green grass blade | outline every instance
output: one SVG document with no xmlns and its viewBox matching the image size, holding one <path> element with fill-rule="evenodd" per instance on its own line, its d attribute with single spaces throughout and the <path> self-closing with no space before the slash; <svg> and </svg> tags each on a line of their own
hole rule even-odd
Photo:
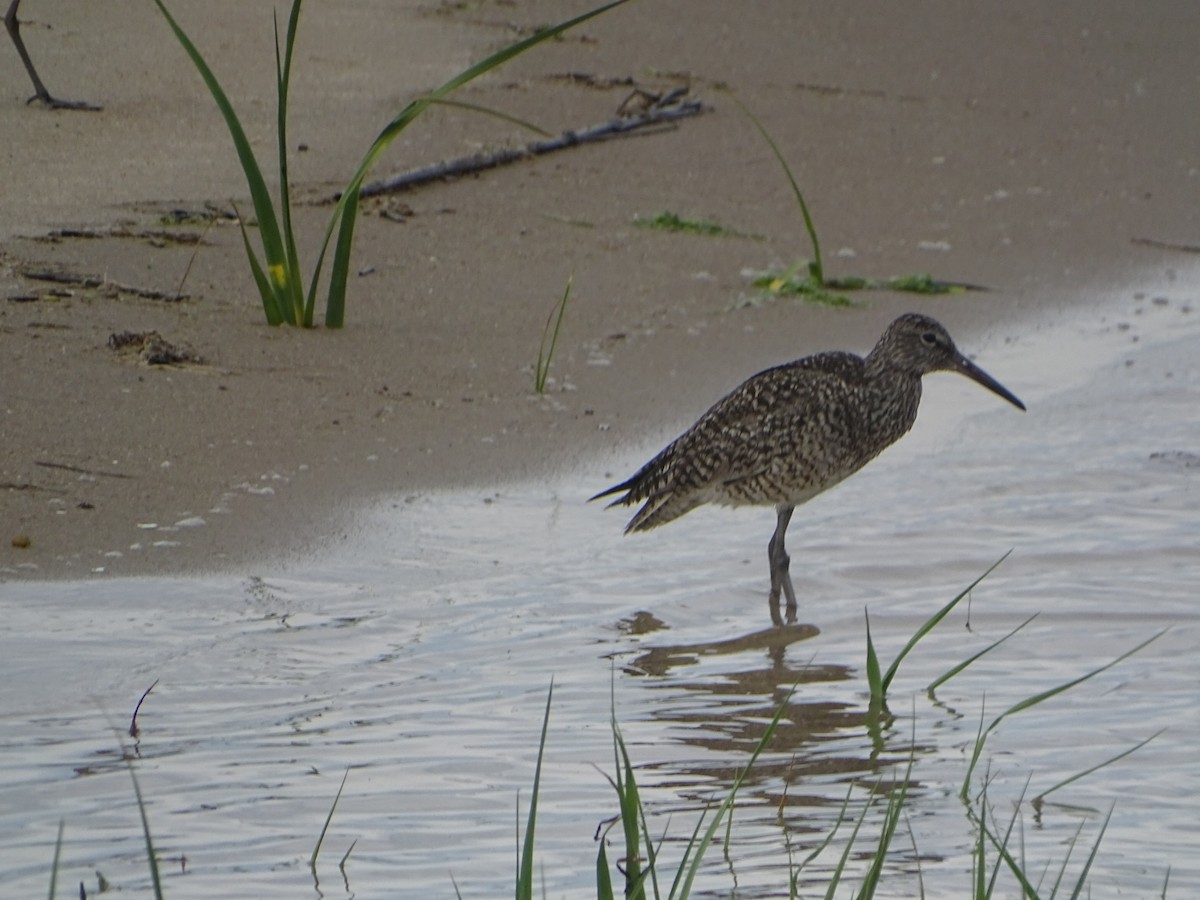
<svg viewBox="0 0 1200 900">
<path fill-rule="evenodd" d="M 65 826 L 65 819 L 60 818 L 57 834 L 52 864 L 51 878 L 49 888 L 49 900 L 56 900 L 57 881 L 60 864 L 64 830 Z"/>
<path fill-rule="evenodd" d="M 905 821 L 906 827 L 910 840 L 910 845 L 912 849 L 912 860 L 915 865 L 918 882 L 918 896 L 919 900 L 925 900 L 926 896 L 923 877 L 923 868 L 921 864 L 921 853 L 917 844 L 910 817 L 905 811 Z"/>
<path fill-rule="evenodd" d="M 866 623 L 866 631 L 867 651 L 866 668 L 871 697 L 882 700 L 885 695 L 885 689 L 882 683 L 880 666 L 877 655 L 871 636 L 869 622 L 869 615 L 864 607 L 864 612 Z"/>
<path fill-rule="evenodd" d="M 1021 806 L 1029 786 L 1029 779 L 1027 778 L 1021 792 L 1013 806 L 1013 812 L 1002 840 L 1000 842 L 1000 846 L 1007 849 L 1011 840 L 1012 834 L 1020 819 Z M 978 896 L 991 898 L 1001 870 L 998 864 L 993 870 L 990 878 L 987 883 L 986 891 Z M 982 818 L 986 818 L 987 810 L 986 794 L 981 800 Z M 1020 871 L 1024 872 L 1023 865 Z"/>
<path fill-rule="evenodd" d="M 1110 821 L 1115 807 L 1115 802 L 1110 809 L 1101 827 L 1098 835 L 1073 891 L 1071 895 L 1071 900 L 1077 900 L 1081 895 L 1086 884 L 1087 877 L 1096 857 L 1099 847 Z"/>
<path fill-rule="evenodd" d="M 877 845 L 857 896 L 858 900 L 869 900 L 874 897 L 882 876 L 883 866 L 897 827 L 904 812 L 904 807 L 915 761 L 915 747 L 916 713 L 914 700 L 912 720 L 912 731 L 908 764 L 898 790 L 894 788 L 890 793 Z"/>
<path fill-rule="evenodd" d="M 943 684 L 967 668 L 979 659 L 1003 643 L 1033 621 L 1040 614 L 1036 613 L 1029 617 L 1005 635 L 994 642 L 953 667 L 928 685 L 925 691 L 932 693 Z"/>
<path fill-rule="evenodd" d="M 354 199 L 342 205 L 326 304 L 325 325 L 331 328 L 341 328 L 344 323 L 344 309 L 354 231 L 357 222 L 358 200 Z M 312 316 L 312 299 L 316 295 L 310 292 L 310 300 L 306 310 L 306 317 Z M 355 185 L 354 196 L 356 197 L 359 186 Z M 314 271 L 314 281 L 318 273 Z"/>
<path fill-rule="evenodd" d="M 622 753 L 624 757 L 625 775 L 625 793 L 620 802 L 625 846 L 625 865 L 627 882 L 638 884 L 642 880 L 641 857 L 641 846 L 639 826 L 640 796 L 627 752 L 622 741 Z M 644 895 L 644 888 L 639 888 L 632 891 L 632 896 L 637 897 Z"/>
<path fill-rule="evenodd" d="M 544 394 L 546 381 L 571 291 L 573 280 L 573 273 L 568 279 L 563 295 L 556 305 L 556 310 L 552 310 L 546 321 L 539 346 L 535 369 L 535 393 Z M 547 346 L 547 337 L 550 341 Z"/>
<path fill-rule="evenodd" d="M 1020 701 L 997 716 L 983 732 L 978 740 L 960 792 L 960 797 L 965 798 L 968 794 L 970 779 L 987 737 L 996 729 L 1003 720 L 1009 716 L 1037 705 L 1058 695 L 1104 672 L 1138 652 L 1163 635 L 1167 629 L 1163 629 L 1109 662 L 1083 675 Z"/>
<path fill-rule="evenodd" d="M 312 327 L 311 317 L 305 315 L 301 273 L 292 224 L 287 152 L 287 123 L 290 76 L 296 35 L 301 7 L 301 0 L 294 0 L 289 18 L 284 56 L 281 64 L 277 20 L 275 28 L 275 48 L 277 83 L 277 133 L 279 177 L 280 210 L 288 273 L 288 303 L 294 311 L 293 315 L 297 322 L 305 327 Z"/>
<path fill-rule="evenodd" d="M 617 787 L 619 811 L 624 840 L 625 878 L 626 882 L 625 897 L 644 898 L 644 874 L 641 868 L 641 834 L 639 827 L 643 813 L 639 792 L 628 752 L 615 717 L 614 709 L 611 725 L 613 732 L 615 752 L 617 756 Z"/>
<path fill-rule="evenodd" d="M 673 898 L 677 896 L 682 882 L 686 875 L 688 868 L 688 862 L 697 847 L 703 831 L 705 820 L 709 811 L 706 807 L 701 813 L 685 848 L 679 864 L 676 868 L 675 876 L 672 882 L 668 897 Z M 655 897 L 659 898 L 661 894 L 655 880 Z M 665 841 L 665 832 L 663 837 Z"/>
<path fill-rule="evenodd" d="M 125 755 L 125 760 L 133 785 L 143 829 L 143 833 L 154 892 L 155 900 L 162 900 L 163 894 L 160 874 L 144 800 L 132 761 L 129 757 Z"/>
<path fill-rule="evenodd" d="M 987 825 L 986 816 L 978 816 L 972 813 L 969 817 L 976 825 L 979 830 L 977 853 L 977 863 L 978 867 L 976 875 L 975 896 L 985 898 L 990 896 L 990 890 L 987 886 L 986 871 L 986 855 L 984 849 L 985 840 L 995 848 L 1000 858 L 1020 885 L 1024 897 L 1036 900 L 1039 896 L 1037 890 L 1030 882 L 1022 866 L 1007 847 L 1007 842 L 1000 840 L 991 828 Z M 995 878 L 990 880 L 994 884 Z"/>
<path fill-rule="evenodd" d="M 357 839 L 353 840 L 343 856 L 340 860 L 338 866 L 339 869 L 345 877 L 345 867 L 357 843 Z"/>
<path fill-rule="evenodd" d="M 991 566 L 958 595 L 927 620 L 913 635 L 909 640 L 888 669 L 882 680 L 883 694 L 887 691 L 902 661 L 914 647 L 954 609 L 962 599 L 969 595 L 972 590 L 1012 554 L 1012 550 L 1008 550 L 996 563 Z"/>
<path fill-rule="evenodd" d="M 825 897 L 829 900 L 833 900 L 848 863 L 854 845 L 876 793 L 876 787 L 873 785 L 862 810 L 855 822 L 854 827 L 840 857 L 831 874 Z"/>
<path fill-rule="evenodd" d="M 973 858 L 972 863 L 973 875 L 972 896 L 973 900 L 980 900 L 987 897 L 986 886 L 986 872 L 987 868 L 986 845 L 987 834 L 985 826 L 981 825 L 977 827 L 976 839 L 972 854 Z"/>
<path fill-rule="evenodd" d="M 1054 785 L 1034 798 L 1034 803 L 1039 804 L 1050 794 L 1101 769 L 1106 767 L 1135 752 L 1162 734 L 1167 729 L 1163 728 L 1133 746 L 1102 762 L 1078 773 Z"/>
<path fill-rule="evenodd" d="M 1107 663 L 1083 675 L 1055 687 L 1032 696 L 1015 704 L 995 719 L 986 731 L 990 731 L 995 729 L 1003 718 L 1037 705 L 1074 687 L 1109 669 L 1140 651 L 1165 633 L 1165 628 L 1146 640 Z"/>
<path fill-rule="evenodd" d="M 1066 852 L 1054 882 L 1051 888 L 1049 896 L 1051 900 L 1058 895 L 1058 891 L 1066 876 L 1066 872 L 1073 854 L 1081 836 L 1087 820 L 1081 820 L 1066 846 Z"/>
<path fill-rule="evenodd" d="M 326 310 L 326 325 L 340 328 L 344 317 L 345 292 L 350 263 L 352 237 L 362 185 L 370 170 L 399 134 L 430 105 L 440 102 L 460 87 L 542 43 L 558 36 L 570 29 L 625 3 L 630 0 L 612 0 L 585 13 L 539 31 L 531 36 L 506 47 L 462 71 L 431 93 L 413 100 L 383 128 L 370 147 L 343 192 L 330 218 L 310 287 L 310 296 L 314 296 L 325 254 L 336 226 L 339 233 L 334 248 Z"/>
<path fill-rule="evenodd" d="M 171 29 L 200 74 L 218 107 L 229 131 L 245 176 L 254 206 L 270 278 L 268 282 L 281 306 L 285 298 L 288 280 L 287 261 L 279 225 L 267 186 L 248 139 L 230 102 L 213 73 L 198 50 L 172 16 L 162 0 L 153 0 Z"/>
<path fill-rule="evenodd" d="M 832 827 L 826 834 L 824 838 L 795 868 L 796 875 L 821 854 L 832 842 L 837 832 L 845 820 L 851 797 L 853 792 L 854 784 L 850 783 L 847 793 L 837 817 Z"/>
<path fill-rule="evenodd" d="M 379 134 L 365 156 L 350 183 L 360 187 L 368 171 L 400 132 L 430 105 L 440 102 L 460 87 L 544 42 L 557 37 L 564 32 L 625 3 L 630 0 L 613 0 L 578 16 L 541 30 L 531 36 L 506 47 L 462 71 L 431 93 L 411 101 Z"/>
<path fill-rule="evenodd" d="M 614 900 L 613 887 L 606 852 L 606 840 L 600 839 L 596 866 L 597 894 L 598 900 Z"/>
<path fill-rule="evenodd" d="M 873 897 L 878 886 L 886 856 L 890 844 L 903 807 L 903 797 L 898 803 L 894 795 L 889 797 L 876 847 L 871 855 L 871 861 L 862 883 L 856 895 L 856 900 L 869 900 Z"/>
<path fill-rule="evenodd" d="M 967 803 L 968 792 L 967 788 L 970 776 L 981 757 L 985 741 L 986 692 L 982 698 L 979 724 L 976 739 L 973 746 L 971 759 L 968 764 L 967 777 L 960 792 L 960 799 L 963 803 Z"/>
<path fill-rule="evenodd" d="M 728 92 L 730 96 L 759 132 L 769 146 L 783 170 L 790 184 L 798 204 L 813 251 L 813 260 L 810 266 L 810 271 L 818 286 L 822 287 L 826 285 L 819 239 L 811 216 L 805 200 L 791 169 L 781 151 L 759 119 L 751 111 L 733 92 Z"/>
<path fill-rule="evenodd" d="M 268 323 L 273 326 L 282 324 L 285 320 L 285 314 L 279 303 L 279 297 L 273 289 L 250 243 L 249 236 L 242 217 L 235 204 L 234 208 L 253 278 L 258 289 Z"/>
<path fill-rule="evenodd" d="M 877 890 L 886 857 L 902 814 L 907 794 L 907 784 L 902 784 L 898 793 L 893 793 L 889 798 L 876 848 L 872 855 L 871 862 L 857 896 L 859 900 L 870 900 Z"/>
<path fill-rule="evenodd" d="M 537 808 L 544 751 L 547 738 L 549 719 L 554 687 L 552 680 L 548 691 L 535 769 L 535 773 L 524 839 L 518 865 L 518 875 L 516 887 L 516 900 L 533 900 L 533 866 Z"/>
<path fill-rule="evenodd" d="M 323 825 L 312 853 L 310 857 L 309 864 L 310 869 L 315 870 L 317 860 L 322 846 L 347 780 L 350 769 L 348 766 Z"/>
<path fill-rule="evenodd" d="M 553 138 L 551 133 L 528 121 L 496 109 L 479 104 L 443 98 L 431 99 L 431 103 L 477 113 L 496 118 L 507 123 L 532 132 L 544 138 Z"/>
</svg>

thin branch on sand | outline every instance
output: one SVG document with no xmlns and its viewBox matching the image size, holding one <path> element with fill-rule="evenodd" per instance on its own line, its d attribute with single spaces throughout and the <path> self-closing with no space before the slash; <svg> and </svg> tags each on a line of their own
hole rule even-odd
<svg viewBox="0 0 1200 900">
<path fill-rule="evenodd" d="M 667 124 L 710 110 L 698 99 L 683 100 L 687 88 L 679 88 L 661 97 L 656 97 L 637 91 L 623 104 L 618 116 L 606 122 L 581 129 L 569 130 L 556 137 L 532 142 L 519 147 L 505 148 L 444 161 L 415 169 L 364 185 L 359 196 L 365 198 L 398 192 L 441 179 L 474 173 L 576 146 L 622 136 L 649 126 Z M 634 101 L 647 98 L 652 101 L 634 115 L 624 112 Z M 330 198 L 335 201 L 340 198 L 340 194 Z"/>
</svg>

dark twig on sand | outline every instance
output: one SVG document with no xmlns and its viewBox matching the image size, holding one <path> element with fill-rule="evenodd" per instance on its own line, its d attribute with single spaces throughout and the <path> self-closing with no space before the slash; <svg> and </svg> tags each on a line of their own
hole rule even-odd
<svg viewBox="0 0 1200 900">
<path fill-rule="evenodd" d="M 1192 253 L 1200 253 L 1200 246 L 1196 245 L 1163 241 L 1150 238 L 1135 237 L 1130 240 L 1136 245 L 1146 246 L 1158 249 Z"/>
<path fill-rule="evenodd" d="M 625 135 L 648 126 L 666 124 L 702 113 L 710 109 L 697 99 L 681 100 L 687 88 L 680 88 L 661 97 L 636 116 L 622 115 L 598 125 L 564 132 L 557 137 L 531 142 L 520 147 L 506 148 L 445 161 L 411 170 L 401 174 L 364 185 L 359 196 L 365 198 L 401 191 L 436 180 L 478 172 L 583 144 Z"/>
<path fill-rule="evenodd" d="M 133 476 L 127 474 L 90 469 L 63 463 L 41 460 L 35 460 L 34 465 L 41 467 L 62 470 L 85 475 L 125 479 L 133 478 Z"/>
<path fill-rule="evenodd" d="M 133 295 L 145 299 L 176 301 L 186 299 L 188 295 L 181 295 L 176 293 L 140 288 L 115 282 L 102 277 L 78 274 L 52 269 L 18 269 L 18 274 L 26 279 L 74 286 L 85 289 L 97 289 Z"/>
</svg>

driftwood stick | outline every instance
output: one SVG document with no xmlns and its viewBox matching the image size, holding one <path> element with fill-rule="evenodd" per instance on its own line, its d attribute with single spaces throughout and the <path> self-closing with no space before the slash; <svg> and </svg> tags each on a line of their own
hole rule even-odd
<svg viewBox="0 0 1200 900">
<path fill-rule="evenodd" d="M 123 479 L 129 479 L 134 477 L 131 475 L 120 473 L 89 469 L 68 464 L 41 460 L 35 460 L 34 464 L 41 467 L 63 470 L 76 473 L 89 475 Z"/>
<path fill-rule="evenodd" d="M 132 295 L 147 299 L 176 301 L 184 299 L 188 299 L 188 295 L 164 292 L 127 285 L 95 276 L 78 274 L 53 269 L 25 268 L 16 270 L 20 276 L 32 280 L 74 286 L 85 289 L 102 289 L 107 288 L 118 292 Z"/>
<path fill-rule="evenodd" d="M 1135 244 L 1159 249 L 1193 253 L 1200 253 L 1200 245 L 1185 244 L 1163 241 L 1150 238 L 1134 237 L 1130 240 Z"/>
<path fill-rule="evenodd" d="M 699 100 L 689 100 L 681 103 L 659 103 L 640 115 L 633 117 L 618 117 L 601 124 L 578 130 L 566 131 L 557 137 L 532 142 L 520 147 L 508 148 L 445 161 L 411 170 L 392 177 L 369 183 L 360 189 L 360 199 L 401 191 L 439 179 L 477 172 L 587 143 L 624 135 L 647 126 L 664 124 L 705 112 L 709 109 Z M 334 196 L 334 200 L 340 199 L 340 194 Z"/>
</svg>

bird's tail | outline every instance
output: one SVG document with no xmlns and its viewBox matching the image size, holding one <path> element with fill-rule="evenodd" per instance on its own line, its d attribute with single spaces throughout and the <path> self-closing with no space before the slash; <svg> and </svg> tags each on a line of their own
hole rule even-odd
<svg viewBox="0 0 1200 900">
<path fill-rule="evenodd" d="M 587 502 L 590 502 L 622 492 L 625 492 L 625 496 L 617 498 L 608 504 L 606 508 L 616 505 L 627 504 L 634 502 L 630 495 L 635 484 L 638 479 L 637 474 L 629 479 L 621 483 L 600 492 L 589 498 Z"/>
<path fill-rule="evenodd" d="M 667 492 L 648 498 L 624 529 L 627 534 L 636 531 L 646 531 L 667 523 L 681 516 L 702 504 L 703 501 L 690 496 L 681 496 L 673 492 Z"/>
<path fill-rule="evenodd" d="M 589 502 L 616 494 L 621 494 L 608 504 L 606 508 L 621 505 L 632 505 L 640 501 L 645 501 L 641 507 L 626 526 L 625 532 L 645 531 L 666 523 L 701 505 L 703 501 L 687 495 L 681 495 L 669 486 L 655 485 L 658 489 L 651 488 L 655 480 L 647 475 L 658 476 L 658 472 L 651 473 L 643 470 L 623 482 L 598 493 L 590 498 Z"/>
</svg>

